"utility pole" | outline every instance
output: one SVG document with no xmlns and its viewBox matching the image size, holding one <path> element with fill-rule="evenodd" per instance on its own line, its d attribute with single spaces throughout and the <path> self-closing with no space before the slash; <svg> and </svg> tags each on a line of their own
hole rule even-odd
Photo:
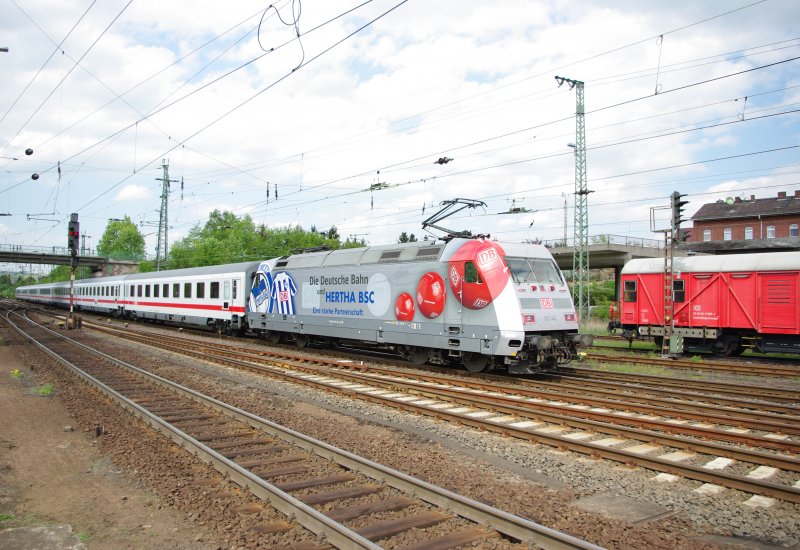
<svg viewBox="0 0 800 550">
<path fill-rule="evenodd" d="M 589 276 L 590 272 L 588 246 L 588 196 L 590 192 L 587 187 L 585 121 L 584 96 L 584 82 L 557 76 L 555 78 L 559 86 L 566 82 L 570 89 L 576 89 L 576 141 L 574 145 L 575 165 L 575 196 L 574 229 L 575 236 L 573 262 L 573 292 L 576 308 L 581 322 L 588 322 L 590 297 Z"/>
<path fill-rule="evenodd" d="M 568 236 L 568 214 L 567 216 L 568 206 L 567 197 L 566 193 L 561 193 L 564 198 L 564 209 L 563 232 L 563 237 L 564 247 L 568 246 L 567 242 Z"/>
<path fill-rule="evenodd" d="M 170 183 L 179 181 L 169 179 L 169 166 L 166 160 L 162 159 L 163 178 L 155 178 L 162 181 L 162 190 L 159 222 L 158 237 L 156 251 L 156 270 L 160 271 L 162 267 L 162 261 L 165 268 L 166 267 L 168 240 L 168 201 L 170 189 Z"/>
</svg>

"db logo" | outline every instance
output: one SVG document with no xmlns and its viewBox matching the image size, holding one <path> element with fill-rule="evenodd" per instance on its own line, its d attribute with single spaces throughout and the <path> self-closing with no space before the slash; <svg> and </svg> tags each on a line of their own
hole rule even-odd
<svg viewBox="0 0 800 550">
<path fill-rule="evenodd" d="M 541 307 L 544 309 L 553 309 L 553 304 L 552 299 L 548 298 L 541 298 L 540 301 Z"/>
<path fill-rule="evenodd" d="M 495 249 L 492 248 L 481 251 L 478 256 L 478 263 L 482 266 L 497 259 L 497 253 Z"/>
<path fill-rule="evenodd" d="M 473 303 L 474 308 L 477 309 L 481 309 L 487 306 L 490 303 L 486 300 L 482 299 L 476 299 Z"/>
</svg>

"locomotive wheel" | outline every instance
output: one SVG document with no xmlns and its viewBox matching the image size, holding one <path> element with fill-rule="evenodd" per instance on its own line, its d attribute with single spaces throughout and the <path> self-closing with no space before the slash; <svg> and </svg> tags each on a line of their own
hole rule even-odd
<svg viewBox="0 0 800 550">
<path fill-rule="evenodd" d="M 406 353 L 409 360 L 416 365 L 423 365 L 428 361 L 430 354 L 429 350 L 427 348 L 414 346 L 407 346 Z"/>
<path fill-rule="evenodd" d="M 309 345 L 310 341 L 310 339 L 307 335 L 303 334 L 297 334 L 295 337 L 295 342 L 298 348 L 305 348 Z"/>
<path fill-rule="evenodd" d="M 466 369 L 470 372 L 477 373 L 485 370 L 489 361 L 489 357 L 478 353 L 465 353 L 462 357 L 462 361 Z"/>
<path fill-rule="evenodd" d="M 266 334 L 266 340 L 271 344 L 278 345 L 276 344 L 280 343 L 281 337 L 281 333 L 276 331 L 268 331 Z"/>
</svg>

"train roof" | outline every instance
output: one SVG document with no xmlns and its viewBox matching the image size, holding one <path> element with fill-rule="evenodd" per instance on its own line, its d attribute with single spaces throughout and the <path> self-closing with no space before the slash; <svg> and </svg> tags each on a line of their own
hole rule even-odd
<svg viewBox="0 0 800 550">
<path fill-rule="evenodd" d="M 152 279 L 156 277 L 183 277 L 201 275 L 209 275 L 251 271 L 258 267 L 259 262 L 254 261 L 231 264 L 222 264 L 209 266 L 190 268 L 131 274 L 123 277 L 125 281 L 134 281 L 148 279 Z"/>
<path fill-rule="evenodd" d="M 447 260 L 450 254 L 472 239 L 457 238 L 447 241 L 420 241 L 409 243 L 400 243 L 334 250 L 292 255 L 278 259 L 275 267 L 281 269 L 342 266 L 405 262 Z M 531 257 L 550 257 L 549 251 L 542 245 L 526 244 L 498 243 L 511 255 Z"/>
<path fill-rule="evenodd" d="M 800 270 L 800 252 L 780 252 L 748 254 L 678 257 L 674 258 L 674 271 L 687 273 L 698 272 L 728 272 Z M 622 275 L 634 273 L 662 273 L 664 269 L 664 258 L 650 258 L 648 259 L 635 259 L 627 262 L 621 272 Z"/>
</svg>

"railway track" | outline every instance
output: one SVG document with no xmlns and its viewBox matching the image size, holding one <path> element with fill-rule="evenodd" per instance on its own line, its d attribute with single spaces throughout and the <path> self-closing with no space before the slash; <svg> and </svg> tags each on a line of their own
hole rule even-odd
<svg viewBox="0 0 800 550">
<path fill-rule="evenodd" d="M 667 368 L 686 369 L 731 374 L 740 374 L 757 376 L 796 377 L 800 374 L 800 363 L 795 359 L 771 359 L 764 357 L 730 358 L 723 360 L 715 359 L 709 355 L 697 355 L 692 358 L 682 358 L 673 359 L 660 357 L 660 350 L 655 349 L 627 348 L 618 346 L 595 344 L 584 357 L 602 362 L 610 360 L 635 364 L 643 364 L 663 366 Z M 624 340 L 618 337 L 596 337 L 595 338 L 617 341 Z"/>
<path fill-rule="evenodd" d="M 146 344 L 222 364 L 254 371 L 341 394 L 506 435 L 701 481 L 706 490 L 721 486 L 795 503 L 800 502 L 798 486 L 800 418 L 797 407 L 779 403 L 770 404 L 783 412 L 760 412 L 767 405 L 755 400 L 746 404 L 718 406 L 702 403 L 711 396 L 698 396 L 696 401 L 661 399 L 659 404 L 617 391 L 615 399 L 583 396 L 541 389 L 529 382 L 519 384 L 488 382 L 470 377 L 451 377 L 369 365 L 343 359 L 319 358 L 263 348 L 242 351 L 241 347 L 150 333 L 132 333 L 102 325 L 96 328 Z"/>
<path fill-rule="evenodd" d="M 378 544 L 410 530 L 432 528 L 428 538 L 422 537 L 408 548 L 451 548 L 502 537 L 545 548 L 598 548 L 591 544 L 427 483 L 288 429 L 97 351 L 16 313 L 6 312 L 6 320 L 38 347 L 67 366 L 85 381 L 127 410 L 240 485 L 338 548 L 382 548 Z M 293 528 L 287 522 L 261 526 L 264 534 Z M 363 504 L 343 505 L 336 504 L 368 495 L 381 496 Z M 370 521 L 370 514 L 394 512 L 395 519 Z M 314 507 L 325 506 L 325 513 Z"/>
</svg>

